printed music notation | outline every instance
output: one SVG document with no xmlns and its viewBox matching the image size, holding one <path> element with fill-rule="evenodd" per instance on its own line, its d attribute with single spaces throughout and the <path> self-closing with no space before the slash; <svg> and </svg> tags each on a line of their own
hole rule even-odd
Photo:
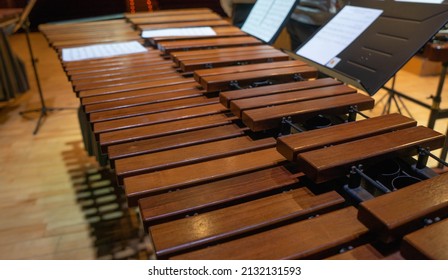
<svg viewBox="0 0 448 280">
<path fill-rule="evenodd" d="M 210 27 L 194 27 L 190 28 L 169 28 L 165 29 L 149 30 L 143 31 L 141 36 L 144 38 L 167 37 L 190 36 L 216 36 L 216 32 Z"/>
<path fill-rule="evenodd" d="M 127 54 L 147 52 L 148 50 L 144 47 L 137 41 L 132 41 L 128 42 L 112 43 L 102 44 L 98 44 L 79 47 L 67 48 L 62 49 L 62 60 L 66 62 L 71 61 L 75 61 L 89 59 L 100 58 Z"/>
<path fill-rule="evenodd" d="M 323 65 L 328 65 L 329 67 L 333 67 L 337 64 L 334 59 L 360 35 L 381 15 L 383 11 L 378 9 L 367 8 L 352 6 L 346 6 L 334 17 L 317 33 L 304 45 L 297 51 L 297 54 Z"/>
<path fill-rule="evenodd" d="M 249 16 L 245 22 L 241 29 L 245 32 L 262 40 L 266 42 L 270 41 L 276 33 L 295 4 L 297 0 L 258 0 L 252 10 Z"/>
</svg>

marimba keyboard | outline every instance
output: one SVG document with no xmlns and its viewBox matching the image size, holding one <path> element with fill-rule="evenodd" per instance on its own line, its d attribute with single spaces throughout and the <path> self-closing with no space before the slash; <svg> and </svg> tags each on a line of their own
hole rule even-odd
<svg viewBox="0 0 448 280">
<path fill-rule="evenodd" d="M 371 109 L 374 104 L 373 99 L 331 78 L 318 78 L 317 70 L 302 62 L 289 60 L 286 55 L 250 36 L 244 36 L 234 30 L 234 36 L 226 34 L 218 38 L 188 38 L 180 40 L 155 40 L 158 50 L 149 48 L 147 53 L 62 63 L 81 101 L 82 115 L 89 121 L 85 133 L 98 157 L 106 155 L 123 189 L 130 207 L 139 207 L 143 225 L 151 236 L 157 257 L 176 259 L 215 259 L 378 258 L 387 258 L 391 255 L 408 258 L 447 258 L 427 237 L 434 227 L 442 244 L 446 235 L 446 209 L 448 202 L 446 175 L 436 176 L 427 168 L 408 158 L 427 149 L 437 149 L 444 145 L 444 136 L 427 128 L 417 126 L 414 120 L 395 114 L 355 121 L 356 112 Z M 188 22 L 188 26 L 204 26 L 204 22 L 221 21 L 212 12 L 182 10 L 148 14 L 127 15 L 130 22 L 141 30 L 180 25 L 172 19 Z M 81 45 L 94 39 L 95 30 L 108 29 L 106 22 L 46 26 L 40 28 L 57 50 L 66 45 Z M 411 177 L 420 182 L 411 186 L 397 187 L 387 185 L 377 167 L 391 161 L 399 163 L 395 177 Z M 114 21 L 111 26 L 123 28 L 108 40 L 123 41 L 133 32 L 128 22 Z M 437 223 L 424 228 L 430 220 Z M 311 124 L 316 119 L 325 123 Z M 356 168 L 362 175 L 353 174 Z"/>
</svg>

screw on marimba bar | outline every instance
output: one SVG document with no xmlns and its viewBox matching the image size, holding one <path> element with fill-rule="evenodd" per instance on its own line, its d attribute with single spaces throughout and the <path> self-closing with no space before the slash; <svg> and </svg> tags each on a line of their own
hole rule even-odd
<svg viewBox="0 0 448 280">
<path fill-rule="evenodd" d="M 348 122 L 352 122 L 356 121 L 356 119 L 358 111 L 356 107 L 357 106 L 351 106 L 349 107 Z"/>
<path fill-rule="evenodd" d="M 359 187 L 361 183 L 361 177 L 356 171 L 356 167 L 354 166 L 352 166 L 349 175 L 349 180 L 348 184 L 349 188 L 353 189 Z"/>
<path fill-rule="evenodd" d="M 427 165 L 429 158 L 429 148 L 423 149 L 425 148 L 419 148 L 418 151 L 418 157 L 416 167 L 418 169 L 424 169 Z"/>
<path fill-rule="evenodd" d="M 306 79 L 302 77 L 304 76 L 300 75 L 302 74 L 296 73 L 293 75 L 293 80 L 296 81 L 305 81 Z"/>
<path fill-rule="evenodd" d="M 229 86 L 232 90 L 237 90 L 237 89 L 239 90 L 244 89 L 239 85 L 238 81 L 234 80 L 232 81 L 230 81 Z"/>
</svg>

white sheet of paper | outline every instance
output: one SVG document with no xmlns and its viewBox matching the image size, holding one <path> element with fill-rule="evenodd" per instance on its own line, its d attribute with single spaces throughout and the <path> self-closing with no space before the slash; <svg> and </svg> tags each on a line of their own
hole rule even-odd
<svg viewBox="0 0 448 280">
<path fill-rule="evenodd" d="M 210 27 L 193 27 L 189 28 L 171 28 L 163 29 L 149 30 L 143 31 L 141 36 L 144 38 L 165 37 L 189 36 L 216 36 L 216 32 Z"/>
<path fill-rule="evenodd" d="M 265 42 L 269 42 L 271 40 L 278 30 L 296 1 L 297 0 L 257 0 L 249 15 L 241 29 L 245 32 L 262 40 Z"/>
<path fill-rule="evenodd" d="M 66 48 L 62 49 L 62 58 L 64 62 L 73 61 L 89 59 L 100 58 L 127 54 L 147 52 L 148 50 L 144 47 L 137 41 L 132 41 L 128 42 L 113 43 L 89 45 L 80 47 Z"/>
<path fill-rule="evenodd" d="M 422 3 L 426 3 L 430 4 L 428 3 L 435 4 L 440 4 L 445 1 L 443 0 L 396 0 L 394 1 L 401 2 L 407 2 Z"/>
<path fill-rule="evenodd" d="M 383 11 L 378 9 L 367 8 L 352 6 L 345 6 L 342 10 L 304 45 L 297 52 L 297 54 L 323 65 L 328 63 L 346 48 L 363 32 L 381 15 Z"/>
</svg>

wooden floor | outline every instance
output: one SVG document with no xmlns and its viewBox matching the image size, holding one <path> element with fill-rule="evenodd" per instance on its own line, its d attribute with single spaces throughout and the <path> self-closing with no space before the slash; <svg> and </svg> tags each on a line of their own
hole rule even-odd
<svg viewBox="0 0 448 280">
<path fill-rule="evenodd" d="M 149 241 L 141 230 L 137 214 L 134 209 L 125 209 L 120 193 L 115 190 L 113 178 L 107 170 L 101 170 L 92 158 L 88 157 L 84 151 L 76 113 L 73 109 L 51 112 L 45 119 L 37 135 L 32 135 L 39 113 L 31 113 L 21 118 L 19 111 L 38 108 L 40 104 L 24 34 L 12 35 L 11 42 L 15 51 L 26 63 L 31 86 L 31 90 L 13 102 L 1 105 L 0 112 L 0 156 L 1 160 L 0 177 L 0 259 L 145 259 L 153 257 Z M 47 106 L 77 108 L 79 104 L 53 50 L 49 48 L 43 36 L 37 33 L 32 33 L 33 49 L 38 60 L 38 69 Z M 437 75 L 424 78 L 402 71 L 397 76 L 396 89 L 404 92 L 426 102 L 431 101 L 426 98 L 434 94 L 438 80 Z M 429 111 L 406 101 L 409 109 L 420 124 L 427 125 Z M 447 119 L 437 121 L 435 129 L 445 134 L 447 127 Z M 381 115 L 384 98 L 369 115 Z M 448 85 L 443 94 L 444 100 L 441 108 L 448 108 Z M 375 98 L 380 99 L 385 93 L 380 91 Z"/>
</svg>

